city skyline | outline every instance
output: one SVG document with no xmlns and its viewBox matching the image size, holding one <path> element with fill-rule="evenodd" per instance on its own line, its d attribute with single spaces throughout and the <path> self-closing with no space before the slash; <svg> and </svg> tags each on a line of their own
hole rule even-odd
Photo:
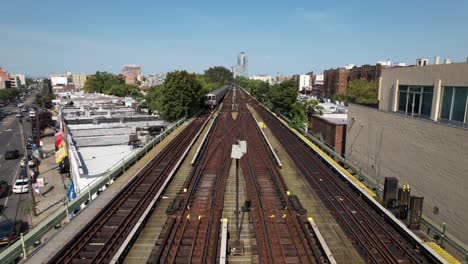
<svg viewBox="0 0 468 264">
<path fill-rule="evenodd" d="M 381 3 L 366 1 L 355 3 L 328 2 L 311 4 L 306 1 L 296 1 L 292 3 L 249 3 L 242 1 L 220 5 L 212 0 L 201 3 L 155 3 L 148 1 L 139 1 L 135 4 L 125 3 L 83 1 L 73 7 L 76 17 L 63 10 L 70 10 L 71 5 L 57 1 L 42 2 L 28 1 L 15 1 L 1 7 L 0 32 L 9 39 L 0 43 L 0 64 L 11 73 L 23 73 L 33 76 L 46 76 L 52 73 L 68 71 L 92 74 L 97 71 L 121 72 L 122 65 L 132 63 L 141 65 L 143 74 L 181 70 L 200 73 L 212 66 L 220 65 L 229 69 L 235 62 L 235 55 L 244 50 L 249 56 L 249 75 L 282 73 L 287 75 L 312 71 L 317 72 L 349 64 L 374 64 L 379 60 L 389 59 L 395 62 L 405 62 L 409 65 L 414 64 L 417 58 L 450 57 L 453 62 L 466 62 L 468 41 L 467 17 L 468 3 L 461 1 L 440 2 L 434 1 L 424 1 Z M 130 8 L 139 7 L 138 12 L 129 13 Z"/>
</svg>

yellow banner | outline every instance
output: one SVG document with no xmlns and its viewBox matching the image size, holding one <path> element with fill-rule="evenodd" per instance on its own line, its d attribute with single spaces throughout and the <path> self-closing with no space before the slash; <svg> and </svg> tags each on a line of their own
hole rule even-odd
<svg viewBox="0 0 468 264">
<path fill-rule="evenodd" d="M 65 141 L 62 141 L 58 150 L 55 154 L 56 159 L 56 163 L 60 163 L 68 155 L 66 146 L 64 142 Z"/>
</svg>

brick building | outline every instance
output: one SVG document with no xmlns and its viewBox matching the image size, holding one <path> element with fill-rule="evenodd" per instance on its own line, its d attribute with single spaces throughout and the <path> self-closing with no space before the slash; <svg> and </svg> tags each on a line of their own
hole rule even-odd
<svg viewBox="0 0 468 264">
<path fill-rule="evenodd" d="M 381 75 L 381 69 L 385 67 L 380 64 L 375 64 L 377 65 L 363 65 L 359 67 L 354 67 L 350 69 L 348 82 L 352 80 L 361 79 L 365 79 L 371 82 L 379 81 L 378 80 Z"/>
<path fill-rule="evenodd" d="M 124 76 L 126 85 L 127 84 L 136 84 L 138 80 L 138 77 L 141 73 L 141 66 L 132 64 L 128 65 L 124 65 L 123 67 L 122 74 Z"/>
<path fill-rule="evenodd" d="M 381 74 L 382 68 L 386 68 L 389 66 L 384 66 L 379 63 L 375 65 L 367 65 L 347 67 L 327 70 L 324 71 L 324 96 L 328 98 L 332 97 L 336 94 L 341 93 L 345 94 L 347 91 L 348 83 L 353 80 L 360 79 L 365 79 L 371 82 L 377 82 Z"/>
<path fill-rule="evenodd" d="M 335 94 L 340 93 L 346 93 L 347 89 L 349 70 L 345 68 L 338 68 L 336 69 L 325 70 L 324 73 L 324 82 L 323 89 L 324 95 L 326 98 L 330 98 L 334 96 Z"/>
<path fill-rule="evenodd" d="M 0 81 L 9 81 L 10 79 L 10 75 L 6 72 L 4 71 L 2 67 L 0 67 Z"/>
<path fill-rule="evenodd" d="M 309 133 L 314 135 L 318 137 L 330 147 L 335 150 L 338 155 L 344 155 L 345 151 L 346 141 L 347 114 L 323 114 L 322 116 L 318 116 L 314 115 L 309 116 Z"/>
</svg>

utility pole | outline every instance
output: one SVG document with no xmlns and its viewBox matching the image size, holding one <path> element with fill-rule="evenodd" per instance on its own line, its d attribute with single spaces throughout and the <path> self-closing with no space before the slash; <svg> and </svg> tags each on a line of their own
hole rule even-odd
<svg viewBox="0 0 468 264">
<path fill-rule="evenodd" d="M 235 256 L 236 255 L 243 254 L 243 245 L 240 240 L 240 229 L 239 216 L 240 212 L 239 205 L 239 161 L 243 155 L 247 153 L 247 148 L 246 141 L 239 141 L 238 139 L 238 144 L 232 145 L 231 154 L 231 158 L 236 159 L 236 208 L 235 212 L 236 218 L 236 236 L 235 240 L 231 245 L 231 250 Z"/>
</svg>

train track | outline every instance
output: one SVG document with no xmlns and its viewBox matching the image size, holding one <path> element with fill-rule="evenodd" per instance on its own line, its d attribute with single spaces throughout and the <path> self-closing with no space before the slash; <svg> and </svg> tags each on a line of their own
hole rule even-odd
<svg viewBox="0 0 468 264">
<path fill-rule="evenodd" d="M 432 257 L 416 246 L 411 239 L 399 233 L 392 223 L 386 221 L 382 214 L 373 208 L 371 204 L 361 198 L 359 194 L 347 184 L 321 159 L 298 139 L 296 135 L 285 126 L 263 107 L 255 103 L 256 110 L 281 143 L 283 147 L 296 165 L 325 203 L 338 219 L 340 224 L 344 228 L 358 250 L 366 261 L 370 263 L 438 263 Z"/>
<path fill-rule="evenodd" d="M 257 239 L 261 245 L 262 251 L 259 262 L 266 263 L 321 263 L 323 262 L 321 249 L 313 233 L 308 232 L 307 225 L 291 203 L 287 195 L 287 190 L 271 154 L 268 150 L 264 141 L 259 132 L 252 116 L 250 115 L 251 120 L 247 123 L 245 128 L 248 140 L 248 149 L 247 156 L 241 163 L 243 172 L 246 177 L 248 196 L 254 206 L 252 213 L 258 238 Z"/>
<path fill-rule="evenodd" d="M 218 246 L 220 223 L 222 212 L 225 186 L 229 171 L 231 159 L 230 154 L 231 145 L 234 143 L 228 135 L 242 117 L 235 121 L 230 116 L 231 104 L 229 103 L 230 95 L 228 95 L 218 115 L 212 130 L 200 152 L 201 158 L 193 169 L 191 174 L 184 185 L 187 191 L 179 194 L 177 203 L 173 203 L 175 214 L 167 220 L 159 239 L 153 250 L 149 259 L 149 263 L 214 263 L 218 255 Z"/>
<path fill-rule="evenodd" d="M 218 236 L 216 230 L 213 226 L 217 226 L 221 215 L 225 182 L 229 170 L 230 160 L 229 154 L 230 146 L 226 139 L 227 131 L 222 125 L 224 118 L 222 111 L 216 119 L 213 130 L 207 138 L 208 142 L 202 149 L 202 156 L 193 170 L 185 185 L 186 192 L 181 192 L 175 200 L 179 201 L 173 203 L 173 209 L 176 213 L 168 218 L 159 239 L 152 252 L 149 259 L 149 263 L 203 263 L 210 262 L 215 256 L 216 251 L 207 249 L 215 244 Z"/>
<path fill-rule="evenodd" d="M 275 166 L 260 134 L 256 128 L 255 121 L 246 106 L 246 98 L 237 90 L 237 98 L 233 101 L 234 93 L 232 89 L 224 101 L 213 130 L 203 150 L 203 155 L 186 184 L 187 193 L 181 193 L 177 207 L 178 211 L 173 217 L 169 217 L 150 257 L 149 263 L 215 263 L 219 255 L 219 239 L 220 221 L 223 209 L 224 192 L 229 170 L 231 163 L 230 153 L 231 145 L 237 143 L 237 140 L 247 140 L 252 153 L 240 163 L 248 185 L 255 186 L 248 189 L 248 197 L 253 201 L 250 213 L 254 223 L 260 263 L 321 263 L 321 253 L 311 232 L 306 227 L 304 220 L 292 208 L 288 209 L 289 204 L 281 177 L 277 169 L 273 179 L 270 174 L 271 168 Z M 233 108 L 238 110 L 234 119 L 231 114 Z M 230 241 L 235 241 L 235 235 L 232 234 Z"/>
<path fill-rule="evenodd" d="M 59 252 L 53 257 L 50 263 L 109 263 L 112 258 L 134 226 L 141 215 L 147 208 L 151 201 L 159 190 L 179 159 L 181 155 L 204 124 L 208 114 L 205 114 L 193 121 L 177 136 L 136 176 L 134 180 L 130 183 L 113 199 L 109 205 L 105 208 L 92 220 L 89 225 L 76 236 Z"/>
</svg>

